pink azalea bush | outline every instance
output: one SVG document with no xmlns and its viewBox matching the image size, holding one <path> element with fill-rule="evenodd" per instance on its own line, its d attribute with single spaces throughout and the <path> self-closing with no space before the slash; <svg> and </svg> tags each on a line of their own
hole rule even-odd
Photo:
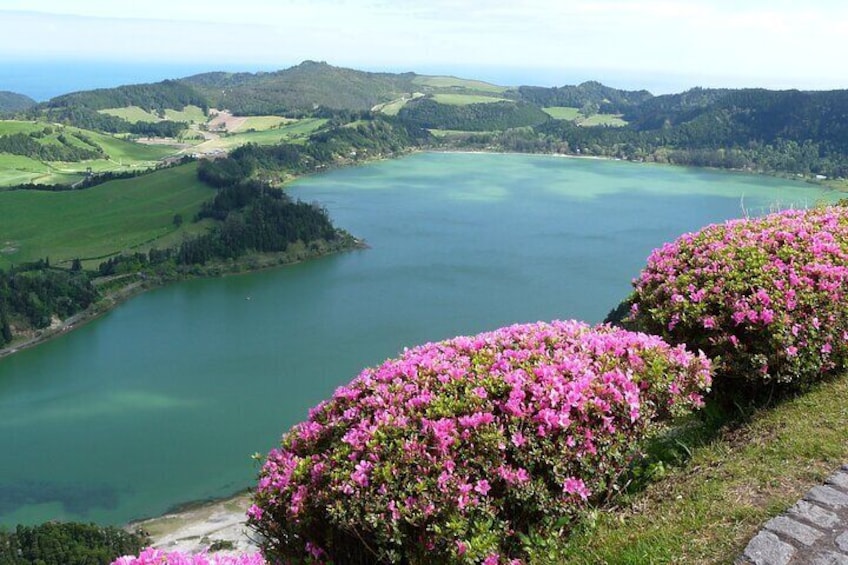
<svg viewBox="0 0 848 565">
<path fill-rule="evenodd" d="M 312 410 L 307 421 L 293 427 L 264 461 L 248 522 L 264 541 L 263 550 L 268 559 L 299 563 L 518 563 L 523 554 L 520 539 L 531 528 L 554 535 L 586 504 L 605 499 L 633 456 L 636 444 L 660 421 L 698 406 L 711 380 L 709 360 L 655 337 L 605 326 L 592 327 L 573 321 L 508 326 L 493 332 L 420 346 L 363 373 Z"/>
<path fill-rule="evenodd" d="M 716 364 L 717 376 L 746 378 L 754 384 L 766 382 L 793 383 L 809 382 L 837 368 L 845 368 L 848 351 L 848 207 L 829 207 L 804 211 L 792 210 L 749 220 L 735 220 L 707 227 L 697 233 L 686 234 L 652 253 L 644 270 L 634 282 L 630 320 L 639 329 L 660 335 L 672 343 L 684 343 L 694 350 L 703 350 Z"/>
<path fill-rule="evenodd" d="M 252 553 L 233 556 L 203 553 L 195 555 L 188 554 L 176 551 L 172 552 L 165 552 L 151 547 L 144 550 L 137 556 L 125 556 L 113 561 L 111 565 L 267 565 L 264 559 L 260 553 Z"/>
</svg>

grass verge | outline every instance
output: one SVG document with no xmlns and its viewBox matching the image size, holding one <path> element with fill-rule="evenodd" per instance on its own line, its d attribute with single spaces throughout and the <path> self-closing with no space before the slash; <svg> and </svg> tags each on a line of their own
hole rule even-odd
<svg viewBox="0 0 848 565">
<path fill-rule="evenodd" d="M 652 465 L 652 472 L 660 478 L 640 491 L 623 497 L 614 508 L 591 511 L 567 540 L 536 550 L 534 563 L 731 563 L 766 520 L 786 510 L 808 490 L 848 460 L 848 374 L 813 387 L 808 393 L 777 402 L 773 406 L 744 411 L 748 416 L 724 413 L 712 406 L 662 444 L 664 457 Z"/>
</svg>

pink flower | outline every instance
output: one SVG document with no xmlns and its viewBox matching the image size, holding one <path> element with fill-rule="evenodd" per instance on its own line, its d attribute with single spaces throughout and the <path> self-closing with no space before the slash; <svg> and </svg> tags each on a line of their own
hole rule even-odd
<svg viewBox="0 0 848 565">
<path fill-rule="evenodd" d="M 577 494 L 581 499 L 586 500 L 590 494 L 590 493 L 582 479 L 570 477 L 565 480 L 563 487 L 563 491 L 569 494 Z"/>
</svg>

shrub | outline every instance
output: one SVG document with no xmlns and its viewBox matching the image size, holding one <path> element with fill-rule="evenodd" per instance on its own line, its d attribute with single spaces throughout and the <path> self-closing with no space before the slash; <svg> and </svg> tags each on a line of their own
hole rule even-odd
<svg viewBox="0 0 848 565">
<path fill-rule="evenodd" d="M 165 552 L 151 547 L 144 550 L 137 556 L 127 556 L 121 557 L 114 561 L 111 565 L 267 565 L 260 553 L 253 553 L 231 556 L 214 554 L 210 555 L 204 553 L 193 555 L 176 551 L 172 552 Z"/>
<path fill-rule="evenodd" d="M 848 290 L 848 209 L 839 206 L 802 211 L 788 211 L 750 220 L 733 220 L 720 225 L 710 225 L 697 233 L 684 235 L 652 253 L 644 270 L 634 282 L 630 320 L 635 323 L 635 328 L 659 335 L 674 344 L 686 344 L 693 350 L 702 350 L 714 361 L 717 377 L 745 379 L 755 388 L 770 382 L 798 384 L 815 380 L 836 368 L 844 367 L 848 352 L 848 308 L 845 301 Z"/>
<path fill-rule="evenodd" d="M 699 405 L 711 378 L 707 359 L 670 346 L 657 337 L 601 326 L 593 328 L 579 322 L 557 322 L 510 326 L 488 333 L 415 347 L 376 368 L 366 369 L 348 385 L 338 389 L 330 400 L 310 410 L 309 420 L 293 427 L 264 461 L 248 523 L 260 535 L 266 557 L 284 562 L 388 563 L 498 563 L 523 555 L 521 541 L 529 532 L 556 535 L 585 505 L 605 499 L 635 453 L 635 443 L 656 427 L 652 424 Z"/>
</svg>

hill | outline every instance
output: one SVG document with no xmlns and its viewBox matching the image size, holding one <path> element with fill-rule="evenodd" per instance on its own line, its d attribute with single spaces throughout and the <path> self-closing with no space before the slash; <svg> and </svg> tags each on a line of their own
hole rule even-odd
<svg viewBox="0 0 848 565">
<path fill-rule="evenodd" d="M 238 115 L 309 113 L 319 108 L 335 110 L 368 111 L 378 105 L 414 98 L 415 93 L 424 94 L 446 93 L 480 95 L 488 97 L 500 95 L 506 88 L 479 81 L 451 77 L 418 75 L 414 73 L 390 73 L 368 72 L 333 66 L 324 62 L 306 61 L 293 67 L 275 72 L 245 73 L 231 73 L 217 72 L 200 74 L 181 79 L 182 83 L 192 86 L 207 97 L 211 106 L 227 109 Z"/>
<path fill-rule="evenodd" d="M 412 84 L 413 74 L 372 73 L 331 66 L 323 62 L 307 61 L 285 70 L 267 73 L 206 73 L 182 79 L 182 83 L 193 87 L 206 96 L 212 106 L 231 110 L 234 114 L 273 114 L 311 111 L 317 107 L 354 110 L 369 110 L 377 104 L 389 101 L 415 89 Z"/>
<path fill-rule="evenodd" d="M 623 113 L 628 109 L 638 106 L 652 99 L 653 95 L 646 90 L 632 91 L 621 90 L 606 86 L 596 81 L 588 81 L 575 86 L 571 85 L 548 88 L 532 86 L 521 86 L 517 89 L 520 99 L 532 104 L 542 107 L 565 107 L 582 108 L 587 105 L 592 105 L 596 107 L 596 111 L 607 114 L 614 114 Z"/>
<path fill-rule="evenodd" d="M 21 111 L 36 105 L 36 101 L 25 95 L 8 91 L 0 91 L 0 113 L 13 112 Z"/>
</svg>

